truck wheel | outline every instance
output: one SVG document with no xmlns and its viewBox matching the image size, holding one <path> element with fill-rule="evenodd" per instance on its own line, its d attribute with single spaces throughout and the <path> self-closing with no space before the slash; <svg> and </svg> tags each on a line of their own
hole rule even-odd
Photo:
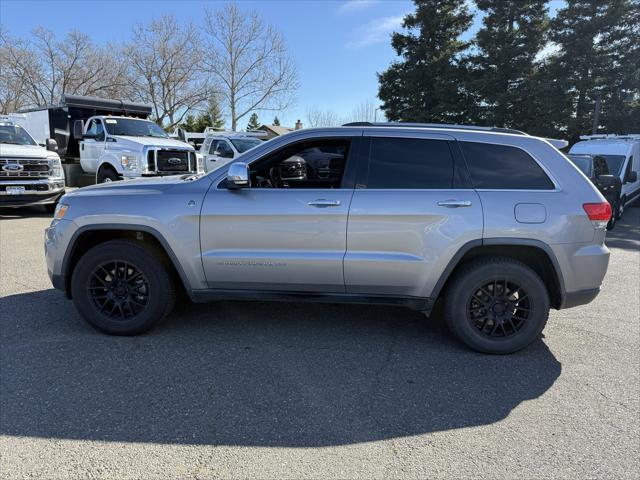
<svg viewBox="0 0 640 480">
<path fill-rule="evenodd" d="M 97 179 L 97 183 L 106 183 L 120 180 L 120 178 L 116 171 L 111 168 L 105 167 L 98 172 Z"/>
<path fill-rule="evenodd" d="M 617 220 L 619 220 L 621 219 L 624 212 L 626 200 L 626 197 L 622 197 L 619 201 L 617 211 Z"/>
<path fill-rule="evenodd" d="M 51 204 L 45 204 L 44 206 L 45 210 L 48 214 L 52 214 L 54 213 L 56 209 L 57 203 L 53 203 Z"/>
<path fill-rule="evenodd" d="M 135 335 L 149 330 L 159 321 L 170 313 L 175 301 L 175 287 L 169 271 L 161 255 L 135 241 L 116 240 L 100 244 L 90 250 L 80 258 L 73 272 L 71 280 L 71 291 L 74 303 L 83 318 L 100 331 L 115 335 Z"/>
<path fill-rule="evenodd" d="M 619 212 L 621 201 L 621 199 L 618 199 L 612 206 L 612 215 L 607 225 L 607 230 L 613 230 L 619 217 Z"/>
<path fill-rule="evenodd" d="M 540 278 L 532 269 L 520 262 L 509 258 L 495 257 L 473 261 L 456 274 L 445 293 L 445 317 L 448 327 L 455 336 L 469 347 L 479 352 L 493 354 L 505 354 L 517 351 L 525 347 L 538 338 L 547 321 L 549 310 L 549 297 L 546 287 Z"/>
</svg>

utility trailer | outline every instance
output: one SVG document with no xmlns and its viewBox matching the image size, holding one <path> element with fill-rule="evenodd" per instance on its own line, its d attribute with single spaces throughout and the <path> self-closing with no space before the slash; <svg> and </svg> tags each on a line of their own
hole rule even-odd
<svg viewBox="0 0 640 480">
<path fill-rule="evenodd" d="M 152 108 L 148 105 L 94 97 L 63 94 L 60 104 L 41 107 L 37 107 L 20 110 L 20 125 L 32 134 L 35 140 L 40 144 L 44 144 L 48 138 L 54 139 L 58 146 L 58 153 L 61 159 L 67 182 L 67 186 L 85 186 L 95 183 L 96 179 L 95 173 L 85 173 L 80 164 L 80 157 L 79 140 L 73 136 L 74 123 L 80 119 L 84 124 L 89 118 L 100 115 L 107 116 L 119 116 L 148 119 L 152 112 Z"/>
</svg>

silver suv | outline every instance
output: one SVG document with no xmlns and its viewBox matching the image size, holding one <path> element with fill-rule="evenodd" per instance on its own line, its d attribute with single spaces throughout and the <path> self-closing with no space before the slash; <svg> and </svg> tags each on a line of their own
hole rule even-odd
<svg viewBox="0 0 640 480">
<path fill-rule="evenodd" d="M 547 320 L 549 308 L 566 308 L 590 302 L 598 293 L 608 265 L 609 252 L 604 243 L 611 207 L 583 174 L 548 141 L 516 132 L 480 127 L 390 124 L 362 124 L 337 128 L 298 130 L 255 147 L 224 167 L 207 174 L 136 180 L 80 189 L 64 196 L 45 235 L 47 269 L 55 287 L 64 290 L 86 320 L 105 333 L 127 335 L 145 332 L 171 311 L 177 291 L 184 290 L 194 303 L 223 299 L 258 299 L 380 303 L 406 306 L 429 314 L 436 303 L 442 301 L 445 320 L 455 336 L 476 351 L 505 354 L 522 348 L 538 338 Z"/>
</svg>

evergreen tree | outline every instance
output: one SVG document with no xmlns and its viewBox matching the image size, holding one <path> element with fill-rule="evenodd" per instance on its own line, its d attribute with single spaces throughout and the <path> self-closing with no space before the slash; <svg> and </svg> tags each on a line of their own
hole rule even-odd
<svg viewBox="0 0 640 480">
<path fill-rule="evenodd" d="M 256 130 L 258 129 L 260 125 L 259 122 L 257 112 L 256 114 L 255 112 L 251 114 L 249 121 L 246 128 L 247 131 Z"/>
<path fill-rule="evenodd" d="M 640 132 L 640 1 L 636 0 L 629 2 L 619 2 L 620 12 L 609 12 L 614 20 L 609 22 L 609 27 L 602 33 L 602 42 L 604 51 L 607 57 L 606 73 L 601 80 L 603 85 L 602 113 L 599 122 L 607 133 L 635 133 Z"/>
<path fill-rule="evenodd" d="M 275 126 L 280 126 L 280 121 L 278 117 L 276 116 L 275 115 L 272 125 Z"/>
<path fill-rule="evenodd" d="M 591 133 L 596 96 L 600 95 L 602 99 L 603 119 L 606 129 L 630 129 L 629 121 L 638 120 L 638 105 L 633 103 L 638 97 L 638 0 L 617 0 L 606 2 L 591 0 L 575 0 L 566 4 L 552 21 L 550 39 L 560 47 L 559 53 L 551 59 L 552 68 L 561 74 L 561 85 L 557 97 L 566 96 L 567 137 L 573 141 L 578 140 L 579 134 Z"/>
<path fill-rule="evenodd" d="M 225 124 L 219 104 L 217 98 L 212 98 L 209 102 L 209 106 L 208 110 L 210 118 L 210 122 L 208 126 L 210 126 L 216 129 L 223 129 Z"/>
<path fill-rule="evenodd" d="M 547 0 L 525 0 L 519 1 L 487 0 L 476 0 L 477 8 L 484 13 L 483 26 L 477 33 L 474 43 L 477 50 L 469 59 L 472 70 L 469 88 L 475 94 L 478 105 L 478 115 L 476 123 L 506 127 L 527 129 L 536 125 L 537 119 L 531 117 L 532 101 L 529 81 L 533 74 L 536 56 L 543 46 L 548 25 Z"/>
<path fill-rule="evenodd" d="M 449 123 L 463 122 L 468 119 L 470 99 L 464 88 L 465 71 L 464 63 L 460 62 L 458 56 L 468 47 L 468 43 L 461 41 L 458 37 L 470 27 L 472 19 L 464 0 L 414 0 L 416 11 L 406 16 L 403 21 L 404 33 L 394 33 L 392 37 L 392 46 L 402 60 L 394 63 L 384 72 L 378 75 L 379 81 L 379 97 L 383 103 L 382 108 L 387 119 L 394 121 L 444 122 Z"/>
</svg>

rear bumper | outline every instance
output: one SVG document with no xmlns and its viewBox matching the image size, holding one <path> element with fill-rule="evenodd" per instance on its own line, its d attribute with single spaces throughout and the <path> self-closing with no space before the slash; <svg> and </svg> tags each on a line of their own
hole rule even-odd
<svg viewBox="0 0 640 480">
<path fill-rule="evenodd" d="M 578 306 L 587 304 L 594 300 L 599 293 L 601 288 L 595 288 L 593 289 L 589 289 L 573 292 L 567 292 L 564 297 L 560 309 L 570 308 Z"/>
</svg>

